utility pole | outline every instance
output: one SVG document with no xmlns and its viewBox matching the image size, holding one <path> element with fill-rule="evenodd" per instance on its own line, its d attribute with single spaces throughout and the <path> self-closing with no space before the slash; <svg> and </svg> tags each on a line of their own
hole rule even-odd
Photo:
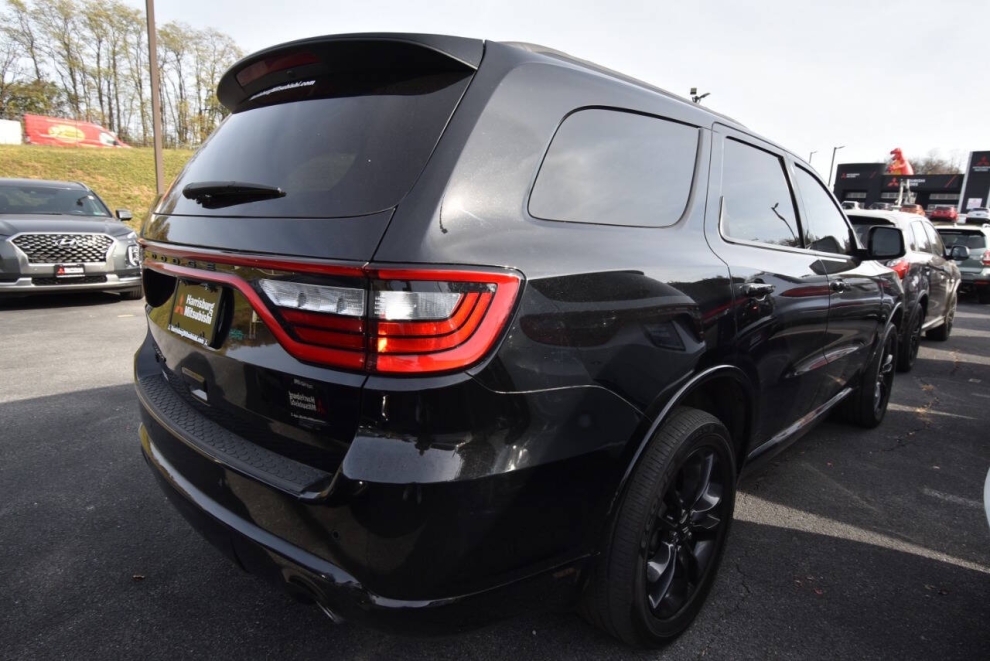
<svg viewBox="0 0 990 661">
<path fill-rule="evenodd" d="M 162 119 L 161 113 L 158 60 L 157 55 L 157 37 L 154 13 L 154 0 L 146 0 L 146 7 L 148 34 L 151 94 L 153 123 L 153 137 L 157 195 L 162 195 L 165 191 L 163 157 Z"/>
<path fill-rule="evenodd" d="M 828 186 L 831 188 L 832 184 L 832 180 L 835 163 L 836 152 L 845 146 L 837 146 L 833 148 L 832 160 L 830 167 L 828 182 Z"/>
</svg>

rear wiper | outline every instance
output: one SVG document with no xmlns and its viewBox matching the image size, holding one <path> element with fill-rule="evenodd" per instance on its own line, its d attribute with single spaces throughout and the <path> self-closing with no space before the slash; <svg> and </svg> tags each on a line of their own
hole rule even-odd
<svg viewBox="0 0 990 661">
<path fill-rule="evenodd" d="M 205 181 L 186 185 L 182 191 L 184 197 L 195 201 L 205 208 L 212 209 L 257 201 L 284 197 L 286 193 L 281 188 L 247 182 L 229 181 Z"/>
</svg>

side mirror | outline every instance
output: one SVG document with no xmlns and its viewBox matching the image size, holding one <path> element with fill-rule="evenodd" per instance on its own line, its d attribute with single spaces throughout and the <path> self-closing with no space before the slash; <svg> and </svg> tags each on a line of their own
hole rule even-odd
<svg viewBox="0 0 990 661">
<path fill-rule="evenodd" d="M 903 233 L 899 228 L 887 226 L 874 226 L 869 229 L 867 240 L 867 259 L 883 261 L 903 257 L 906 252 Z"/>
<path fill-rule="evenodd" d="M 133 216 L 132 212 L 126 209 L 116 209 L 116 216 L 119 220 L 124 221 L 132 220 Z"/>
<path fill-rule="evenodd" d="M 969 259 L 970 255 L 970 250 L 968 247 L 960 245 L 952 245 L 948 251 L 947 257 L 951 260 L 956 261 L 963 261 Z"/>
</svg>

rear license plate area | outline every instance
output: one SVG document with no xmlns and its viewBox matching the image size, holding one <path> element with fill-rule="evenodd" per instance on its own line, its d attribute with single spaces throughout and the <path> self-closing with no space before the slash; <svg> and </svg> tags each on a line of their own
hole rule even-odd
<svg viewBox="0 0 990 661">
<path fill-rule="evenodd" d="M 221 304 L 223 296 L 223 287 L 209 283 L 201 283 L 179 280 L 177 283 L 168 326 L 168 330 L 174 334 L 206 347 L 214 347 L 217 329 L 221 315 Z"/>
</svg>

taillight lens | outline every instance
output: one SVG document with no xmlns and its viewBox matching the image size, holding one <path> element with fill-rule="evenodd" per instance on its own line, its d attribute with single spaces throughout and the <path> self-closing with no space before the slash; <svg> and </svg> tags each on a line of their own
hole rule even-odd
<svg viewBox="0 0 990 661">
<path fill-rule="evenodd" d="M 983 255 L 981 261 L 982 265 L 985 266 L 990 266 L 990 250 L 986 250 Z"/>
<path fill-rule="evenodd" d="M 280 323 L 302 347 L 285 346 L 296 358 L 348 369 L 360 369 L 380 373 L 428 373 L 464 369 L 479 361 L 492 347 L 504 328 L 513 307 L 521 280 L 515 274 L 453 271 L 398 270 L 367 270 L 368 279 L 359 286 L 332 286 L 286 279 L 263 279 L 256 283 L 277 311 Z"/>
<path fill-rule="evenodd" d="M 326 286 L 283 280 L 262 279 L 259 283 L 261 288 L 276 306 L 294 309 L 356 317 L 364 316 L 366 295 L 364 290 L 359 288 Z"/>
<path fill-rule="evenodd" d="M 900 279 L 904 279 L 910 267 L 910 262 L 906 259 L 901 258 L 896 260 L 889 261 L 886 265 L 897 273 Z"/>
</svg>

